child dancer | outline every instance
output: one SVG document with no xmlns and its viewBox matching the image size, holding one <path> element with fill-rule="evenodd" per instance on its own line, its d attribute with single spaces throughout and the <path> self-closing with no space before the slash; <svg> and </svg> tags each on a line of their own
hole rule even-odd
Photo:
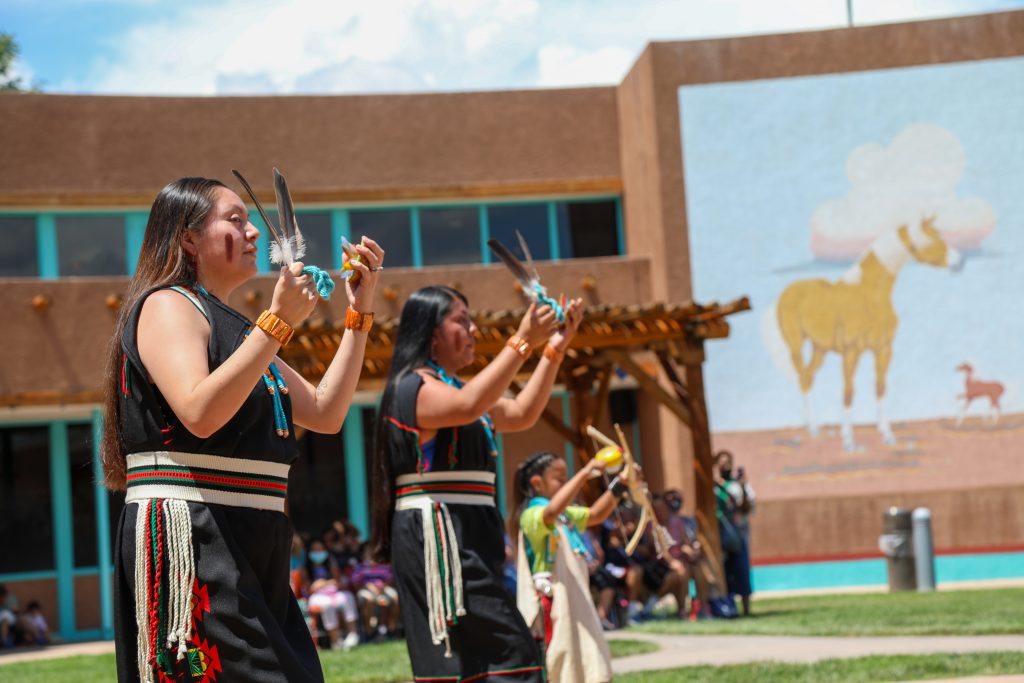
<svg viewBox="0 0 1024 683">
<path fill-rule="evenodd" d="M 540 452 L 530 457 L 517 468 L 515 484 L 517 514 L 511 519 L 519 523 L 512 535 L 520 538 L 518 606 L 528 624 L 542 622 L 545 657 L 549 680 L 559 683 L 601 683 L 611 680 L 610 656 L 599 619 L 590 596 L 586 548 L 580 533 L 588 527 L 600 525 L 609 516 L 626 487 L 617 480 L 589 507 L 570 504 L 586 480 L 606 467 L 606 461 L 595 457 L 569 480 L 566 462 L 552 453 Z"/>
</svg>

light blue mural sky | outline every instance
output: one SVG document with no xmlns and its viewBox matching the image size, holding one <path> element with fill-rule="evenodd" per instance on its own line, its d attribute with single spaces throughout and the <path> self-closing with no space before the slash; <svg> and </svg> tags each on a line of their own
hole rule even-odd
<svg viewBox="0 0 1024 683">
<path fill-rule="evenodd" d="M 910 263 L 897 280 L 892 302 L 900 318 L 888 380 L 887 411 L 893 420 L 944 417 L 956 413 L 955 396 L 963 390 L 963 377 L 953 369 L 964 360 L 974 364 L 977 378 L 998 380 L 1007 385 L 1003 411 L 1020 411 L 1024 402 L 1024 176 L 1024 58 L 826 76 L 681 87 L 679 92 L 687 205 L 695 299 L 725 301 L 744 294 L 750 295 L 755 311 L 732 317 L 733 332 L 729 340 L 709 344 L 706 380 L 712 426 L 716 432 L 800 425 L 801 401 L 798 386 L 772 360 L 761 337 L 762 318 L 784 288 L 794 280 L 813 277 L 838 278 L 848 266 L 815 261 L 810 249 L 811 215 L 822 202 L 847 195 L 846 161 L 852 150 L 866 143 L 888 144 L 909 125 L 922 122 L 940 125 L 958 137 L 966 157 L 964 176 L 957 189 L 957 197 L 979 197 L 995 208 L 997 227 L 958 274 Z M 841 366 L 837 355 L 829 354 L 811 393 L 820 420 L 837 424 L 841 415 L 842 390 Z M 857 371 L 853 422 L 870 424 L 875 418 L 873 356 L 864 355 Z"/>
</svg>

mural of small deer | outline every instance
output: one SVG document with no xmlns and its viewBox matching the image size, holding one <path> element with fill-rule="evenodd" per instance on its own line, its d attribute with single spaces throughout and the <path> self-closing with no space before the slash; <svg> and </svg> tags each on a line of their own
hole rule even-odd
<svg viewBox="0 0 1024 683">
<path fill-rule="evenodd" d="M 887 370 L 892 359 L 892 346 L 899 320 L 892 303 L 892 294 L 895 282 L 903 266 L 911 260 L 930 266 L 955 270 L 962 264 L 962 256 L 946 243 L 934 224 L 933 216 L 909 225 L 903 225 L 878 237 L 856 264 L 835 282 L 820 278 L 795 281 L 787 286 L 778 299 L 775 310 L 778 327 L 789 353 L 789 359 L 797 375 L 804 402 L 804 419 L 809 433 L 816 437 L 818 429 L 809 399 L 814 378 L 829 351 L 841 356 L 844 384 L 841 434 L 844 450 L 856 450 L 853 434 L 851 411 L 854 393 L 854 375 L 861 356 L 866 351 L 873 352 L 876 378 L 877 426 L 886 444 L 896 443 L 884 409 Z M 805 344 L 810 341 L 811 358 L 805 359 Z"/>
<path fill-rule="evenodd" d="M 1001 412 L 1000 399 L 1005 389 L 1002 383 L 995 381 L 985 381 L 973 379 L 973 367 L 965 361 L 956 367 L 956 371 L 965 372 L 965 391 L 956 397 L 963 402 L 956 421 L 957 427 L 961 424 L 972 401 L 979 398 L 989 398 L 989 421 L 993 424 L 997 424 Z"/>
</svg>

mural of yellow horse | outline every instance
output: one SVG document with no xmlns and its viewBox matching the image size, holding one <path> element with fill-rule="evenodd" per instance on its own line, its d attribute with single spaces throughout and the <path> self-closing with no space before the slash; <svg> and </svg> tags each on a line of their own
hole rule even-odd
<svg viewBox="0 0 1024 683">
<path fill-rule="evenodd" d="M 877 427 L 886 443 L 896 443 L 885 412 L 886 376 L 892 357 L 892 346 L 899 320 L 892 303 L 892 290 L 902 268 L 910 259 L 931 266 L 958 270 L 963 261 L 961 255 L 948 245 L 934 225 L 933 216 L 887 232 L 876 238 L 861 259 L 835 282 L 820 278 L 799 280 L 787 285 L 776 303 L 776 321 L 798 379 L 804 402 L 804 418 L 809 434 L 816 436 L 818 431 L 809 396 L 815 375 L 829 352 L 838 354 L 842 360 L 844 385 L 841 433 L 844 448 L 850 452 L 857 449 L 853 436 L 851 410 L 854 393 L 854 375 L 861 356 L 866 350 L 873 353 L 875 364 L 875 384 L 878 414 Z M 805 360 L 805 343 L 810 341 L 810 358 Z"/>
</svg>

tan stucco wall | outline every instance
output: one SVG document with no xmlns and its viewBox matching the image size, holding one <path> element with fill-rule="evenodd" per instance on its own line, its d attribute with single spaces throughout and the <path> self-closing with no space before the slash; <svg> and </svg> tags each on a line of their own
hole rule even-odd
<svg viewBox="0 0 1024 683">
<path fill-rule="evenodd" d="M 619 157 L 614 87 L 582 89 L 409 95 L 183 98 L 0 94 L 0 144 L 5 160 L 0 166 L 0 206 L 62 203 L 148 206 L 161 186 L 175 178 L 193 174 L 229 180 L 232 167 L 241 170 L 259 192 L 271 190 L 271 165 L 285 171 L 297 202 L 445 197 L 587 191 L 618 191 Z"/>
</svg>

